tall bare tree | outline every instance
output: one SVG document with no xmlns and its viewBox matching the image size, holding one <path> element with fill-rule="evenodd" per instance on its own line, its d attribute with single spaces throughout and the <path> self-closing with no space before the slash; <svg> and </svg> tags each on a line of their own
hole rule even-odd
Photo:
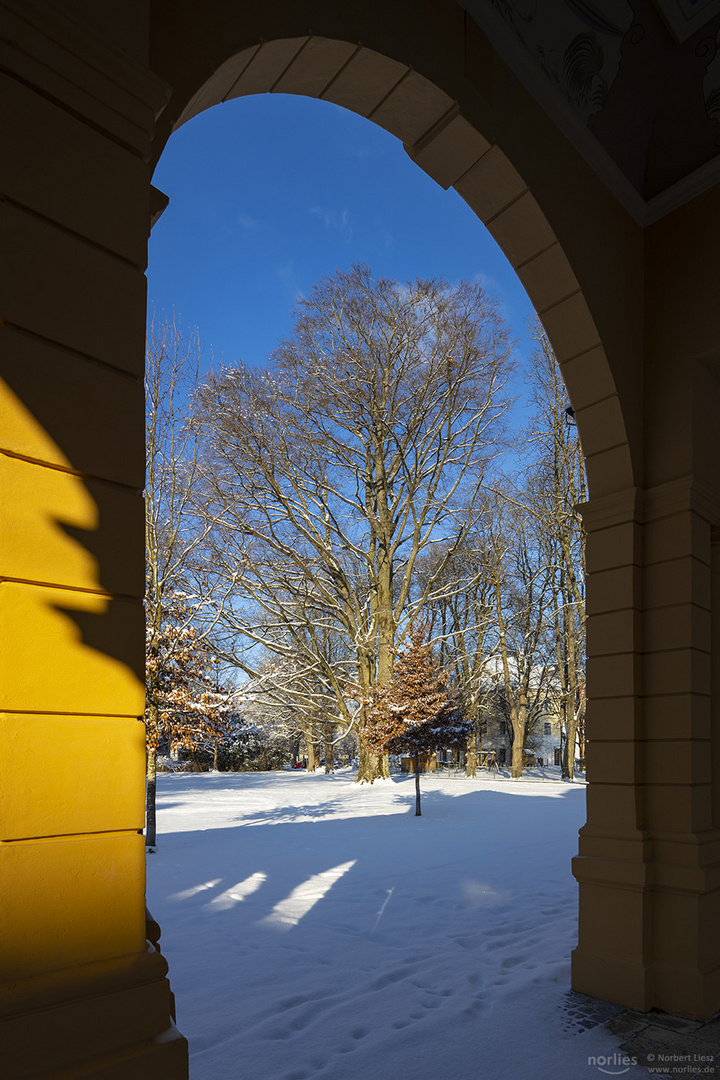
<svg viewBox="0 0 720 1080">
<path fill-rule="evenodd" d="M 383 761 L 363 743 L 363 708 L 372 687 L 390 680 L 396 643 L 417 611 L 459 585 L 444 572 L 479 519 L 484 472 L 499 443 L 510 342 L 496 306 L 477 285 L 424 281 L 405 284 L 373 278 L 368 267 L 358 266 L 323 279 L 298 306 L 293 335 L 279 346 L 264 370 L 227 370 L 210 380 L 203 394 L 205 445 L 203 502 L 215 522 L 213 564 L 236 591 L 237 599 L 225 621 L 232 633 L 282 654 L 317 637 L 318 628 L 343 638 L 347 649 L 338 666 L 318 647 L 312 658 L 315 672 L 335 696 L 338 716 L 355 721 L 361 742 L 360 779 L 371 780 L 383 772 Z M 432 547 L 444 552 L 421 590 L 411 591 L 418 557 Z M 268 629 L 283 631 L 269 641 Z"/>
<path fill-rule="evenodd" d="M 484 702 L 497 644 L 491 547 L 482 527 L 467 538 L 445 571 L 448 578 L 460 585 L 454 590 L 448 589 L 428 610 L 429 627 L 432 638 L 437 644 L 440 661 L 444 669 L 452 672 L 452 684 L 470 727 L 465 751 L 466 773 L 469 777 L 476 775 L 478 753 L 481 749 L 484 720 Z M 422 566 L 419 575 L 421 584 L 428 570 L 432 573 L 432 563 L 443 553 L 435 552 L 429 556 L 429 567 Z"/>
<path fill-rule="evenodd" d="M 342 679 L 342 669 L 337 657 L 339 643 L 321 629 L 310 644 L 297 635 L 294 652 L 290 639 L 285 638 L 276 652 L 269 650 L 266 659 L 256 667 L 255 677 L 248 683 L 247 698 L 254 708 L 263 710 L 266 716 L 273 711 L 289 737 L 294 737 L 304 742 L 307 750 L 308 770 L 314 772 L 320 757 L 319 747 L 323 746 L 326 773 L 333 771 L 336 746 L 345 740 L 353 726 L 352 720 L 341 714 L 335 688 L 325 680 L 314 659 L 313 650 L 320 650 L 325 661 L 331 665 L 335 664 Z"/>
<path fill-rule="evenodd" d="M 535 417 L 527 442 L 533 462 L 529 478 L 531 494 L 528 505 L 539 524 L 546 560 L 552 568 L 552 633 L 555 655 L 555 696 L 560 709 L 564 734 L 562 760 L 563 777 L 573 778 L 578 727 L 582 725 L 585 709 L 585 607 L 584 588 L 585 566 L 585 534 L 578 506 L 587 498 L 583 452 L 559 366 L 542 326 L 537 321 L 531 330 L 535 341 L 530 378 Z"/>
<path fill-rule="evenodd" d="M 490 528 L 489 571 L 492 580 L 497 640 L 497 682 L 501 688 L 510 728 L 512 747 L 511 773 L 514 779 L 523 773 L 525 746 L 530 727 L 548 696 L 553 671 L 552 656 L 548 649 L 547 627 L 552 600 L 553 566 L 547 562 L 537 518 L 519 501 L 498 494 L 495 501 L 492 524 Z"/>
<path fill-rule="evenodd" d="M 205 583 L 194 574 L 194 561 L 208 534 L 209 522 L 196 515 L 192 498 L 198 477 L 198 432 L 193 420 L 200 377 L 202 352 L 197 329 L 184 331 L 178 318 L 153 320 L 146 346 L 146 475 L 145 498 L 146 530 L 146 652 L 147 844 L 155 843 L 155 805 L 157 738 L 154 733 L 164 730 L 168 723 L 163 719 L 161 703 L 167 696 L 168 686 L 163 686 L 164 672 L 173 671 L 173 640 L 179 650 L 185 634 L 196 622 L 200 595 L 205 592 Z M 199 640 L 197 627 L 192 634 Z"/>
</svg>

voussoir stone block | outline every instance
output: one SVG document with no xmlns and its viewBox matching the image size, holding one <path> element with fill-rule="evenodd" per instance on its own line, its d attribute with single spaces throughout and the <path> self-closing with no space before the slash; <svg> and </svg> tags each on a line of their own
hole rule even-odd
<svg viewBox="0 0 720 1080">
<path fill-rule="evenodd" d="M 589 456 L 615 446 L 624 445 L 627 440 L 626 430 L 618 397 L 614 395 L 575 411 L 575 416 L 584 453 Z"/>
<path fill-rule="evenodd" d="M 561 365 L 578 355 L 595 348 L 601 344 L 599 334 L 586 301 L 581 292 L 577 292 L 542 312 L 541 318 L 558 360 Z"/>
<path fill-rule="evenodd" d="M 356 53 L 322 94 L 322 99 L 342 106 L 362 116 L 368 116 L 378 106 L 409 70 L 407 66 L 367 48 L 362 48 Z"/>
<path fill-rule="evenodd" d="M 491 234 L 500 246 L 513 267 L 530 259 L 553 244 L 556 238 L 546 218 L 534 197 L 527 191 L 497 215 L 485 221 Z M 565 354 L 555 348 L 559 358 Z"/>
<path fill-rule="evenodd" d="M 574 409 L 579 410 L 611 396 L 615 395 L 615 386 L 604 349 L 600 345 L 561 365 L 562 374 Z"/>
<path fill-rule="evenodd" d="M 634 474 L 629 446 L 626 444 L 605 449 L 598 453 L 586 456 L 586 468 L 588 480 L 588 488 L 591 496 L 596 499 L 629 489 L 634 483 Z"/>
<path fill-rule="evenodd" d="M 447 189 L 469 170 L 478 159 L 489 151 L 490 144 L 471 124 L 460 115 L 456 115 L 445 124 L 441 121 L 438 132 L 431 132 L 414 147 L 406 146 L 406 150 L 413 161 L 417 164 L 443 188 Z"/>
<path fill-rule="evenodd" d="M 250 94 L 267 92 L 273 87 L 293 61 L 304 45 L 308 41 L 308 37 L 281 39 L 264 43 L 254 52 L 230 89 L 226 92 L 225 99 L 227 100 Z"/>
<path fill-rule="evenodd" d="M 493 145 L 479 160 L 468 169 L 454 185 L 455 189 L 480 219 L 485 222 L 501 213 L 503 209 L 520 197 L 527 189 L 525 182 L 499 146 Z"/>
<path fill-rule="evenodd" d="M 450 97 L 416 72 L 410 70 L 388 95 L 373 111 L 370 117 L 374 122 L 402 140 L 405 144 L 412 145 L 426 135 L 433 126 L 452 109 L 454 103 Z"/>
<path fill-rule="evenodd" d="M 298 94 L 314 98 L 318 98 L 357 50 L 357 46 L 349 42 L 335 41 L 322 37 L 312 36 L 306 42 L 277 81 L 272 85 L 273 92 Z"/>
<path fill-rule="evenodd" d="M 517 274 L 528 293 L 536 310 L 541 313 L 551 305 L 577 292 L 580 287 L 574 272 L 560 244 L 556 243 L 549 248 L 516 268 Z"/>
</svg>

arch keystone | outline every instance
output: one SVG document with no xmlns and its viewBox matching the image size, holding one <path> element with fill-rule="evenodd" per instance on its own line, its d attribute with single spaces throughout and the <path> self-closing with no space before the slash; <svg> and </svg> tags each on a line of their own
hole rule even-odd
<svg viewBox="0 0 720 1080">
<path fill-rule="evenodd" d="M 324 90 L 328 87 L 357 50 L 357 46 L 348 42 L 313 36 L 308 39 L 303 48 L 298 51 L 290 64 L 272 87 L 272 92 L 297 94 L 315 98 L 321 97 Z"/>
</svg>

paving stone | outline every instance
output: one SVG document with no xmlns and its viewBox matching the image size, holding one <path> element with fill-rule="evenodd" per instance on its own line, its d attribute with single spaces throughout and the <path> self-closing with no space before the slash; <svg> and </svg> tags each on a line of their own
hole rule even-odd
<svg viewBox="0 0 720 1080">
<path fill-rule="evenodd" d="M 627 1039 L 645 1029 L 649 1024 L 648 1014 L 628 1010 L 620 1013 L 610 1019 L 605 1026 L 611 1033 L 622 1040 Z"/>
<path fill-rule="evenodd" d="M 716 1018 L 703 1024 L 695 1033 L 695 1037 L 708 1047 L 714 1047 L 717 1054 L 720 1054 L 720 1019 Z"/>
<path fill-rule="evenodd" d="M 717 1032 L 707 1032 L 703 1029 L 701 1029 L 693 1035 L 693 1044 L 701 1048 L 703 1053 L 709 1053 L 716 1056 L 720 1055 L 720 1039 Z"/>
<path fill-rule="evenodd" d="M 676 1016 L 652 1008 L 646 1015 L 649 1023 L 670 1029 L 675 1031 L 691 1033 L 699 1029 L 703 1026 L 703 1022 Z"/>
<path fill-rule="evenodd" d="M 567 1034 L 572 1035 L 606 1023 L 610 1018 L 623 1011 L 622 1007 L 572 991 L 568 991 L 565 996 L 563 1004 L 564 1018 L 564 1029 Z"/>
<path fill-rule="evenodd" d="M 673 1053 L 687 1053 L 683 1036 L 666 1028 L 650 1024 L 641 1032 L 621 1044 L 621 1049 L 633 1056 L 637 1057 L 642 1064 L 655 1063 L 659 1055 L 669 1055 Z"/>
<path fill-rule="evenodd" d="M 720 1080 L 720 1014 L 708 1021 L 698 1021 L 672 1015 L 653 1009 L 646 1013 L 633 1010 L 621 1010 L 605 1022 L 606 1029 L 619 1039 L 621 1051 L 637 1059 L 638 1065 L 648 1068 L 648 1076 L 658 1080 Z"/>
</svg>

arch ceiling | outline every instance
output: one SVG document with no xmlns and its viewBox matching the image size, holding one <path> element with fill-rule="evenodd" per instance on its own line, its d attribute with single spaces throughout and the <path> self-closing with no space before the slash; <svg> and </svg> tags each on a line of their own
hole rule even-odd
<svg viewBox="0 0 720 1080">
<path fill-rule="evenodd" d="M 636 0 L 569 0 L 546 3 L 528 0 L 458 0 L 510 67 L 630 212 L 642 224 L 656 219 L 718 181 L 720 170 L 720 0 L 656 0 L 655 4 Z"/>
</svg>

